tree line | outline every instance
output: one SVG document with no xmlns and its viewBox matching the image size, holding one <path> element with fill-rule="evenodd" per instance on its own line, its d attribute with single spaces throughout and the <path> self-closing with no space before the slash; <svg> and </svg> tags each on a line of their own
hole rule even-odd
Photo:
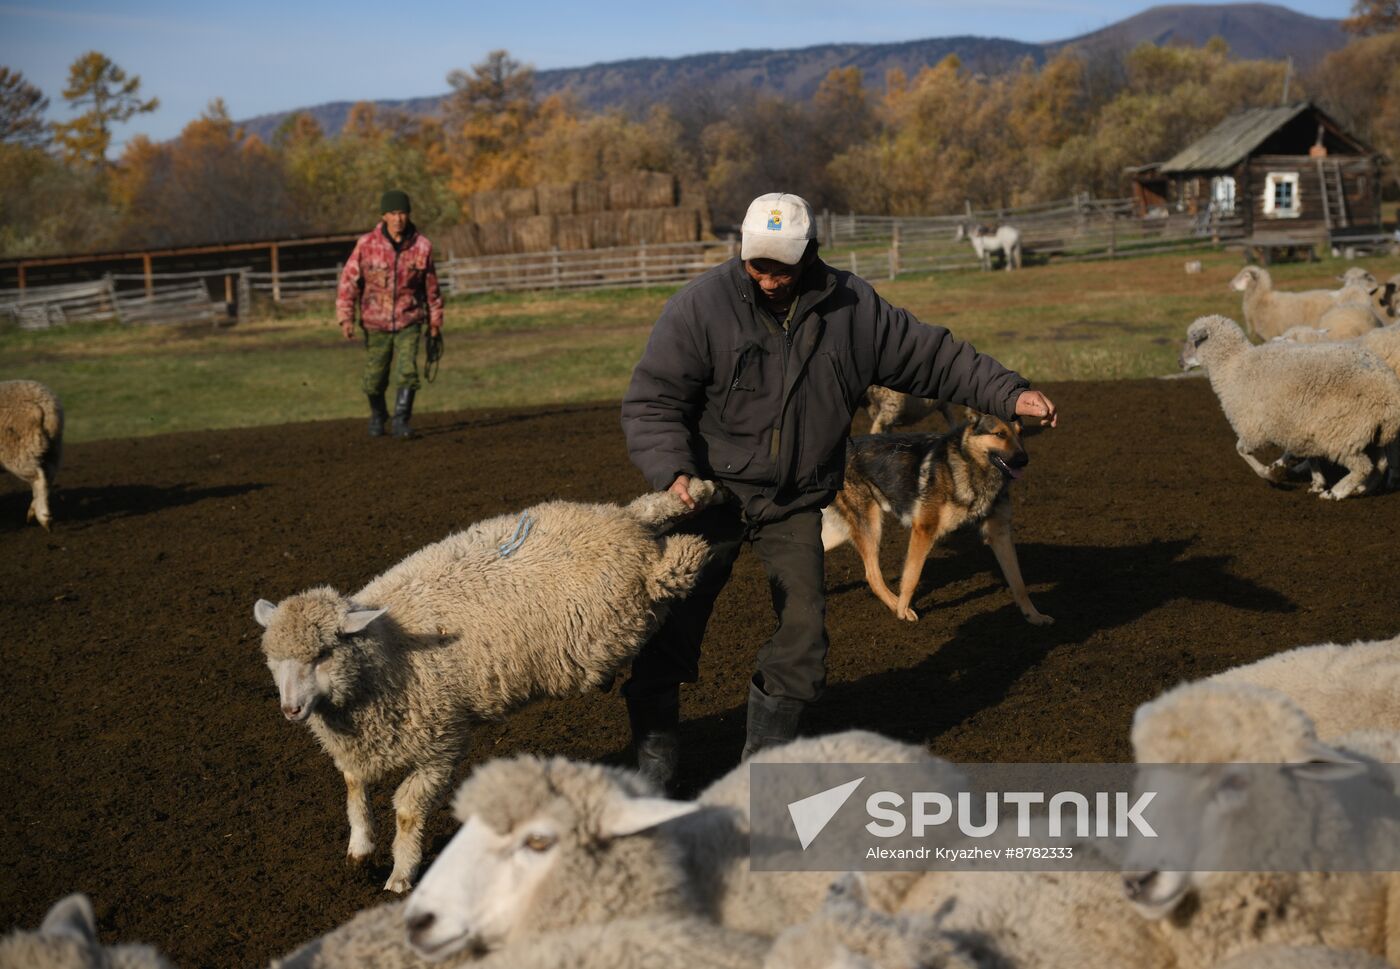
<svg viewBox="0 0 1400 969">
<path fill-rule="evenodd" d="M 833 69 L 810 100 L 800 101 L 743 89 L 692 90 L 639 114 L 586 111 L 566 95 L 538 96 L 532 70 L 501 50 L 447 77 L 450 92 L 439 115 L 424 118 L 357 103 L 341 132 L 325 132 L 309 114 L 292 115 L 267 142 L 241 130 L 219 98 L 169 142 L 136 136 L 111 159 L 113 127 L 157 108 L 158 99 L 142 97 L 141 82 L 98 52 L 76 59 L 62 96 L 75 113 L 69 122 L 45 122 L 49 99 L 18 73 L 0 65 L 0 256 L 207 243 L 356 230 L 373 223 L 379 192 L 392 185 L 411 193 L 416 221 L 428 228 L 471 219 L 471 195 L 480 191 L 605 178 L 640 170 L 671 172 L 710 206 L 716 226 L 736 223 L 750 198 L 777 185 L 802 193 L 819 208 L 875 214 L 940 214 L 960 210 L 966 200 L 979 208 L 1023 205 L 1082 192 L 1114 197 L 1126 191 L 1124 168 L 1165 159 L 1236 110 L 1308 98 L 1391 159 L 1400 159 L 1400 7 L 1398 0 L 1359 0 L 1345 26 L 1357 36 L 1301 78 L 1283 61 L 1234 59 L 1219 37 L 1200 47 L 1142 45 L 1124 54 L 1064 51 L 1040 66 L 1028 60 L 1009 73 L 991 76 L 970 72 L 951 56 L 911 77 L 898 72 L 872 80 L 855 68 Z M 1388 185 L 1400 188 L 1394 165 Z"/>
</svg>

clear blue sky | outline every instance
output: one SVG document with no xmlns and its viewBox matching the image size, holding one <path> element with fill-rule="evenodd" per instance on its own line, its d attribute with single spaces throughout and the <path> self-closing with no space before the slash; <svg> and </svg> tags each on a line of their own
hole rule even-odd
<svg viewBox="0 0 1400 969">
<path fill-rule="evenodd" d="M 524 2 L 349 0 L 246 0 L 213 4 L 199 0 L 129 0 L 125 2 L 58 0 L 0 1 L 0 63 L 19 70 L 50 97 L 52 118 L 71 117 L 61 97 L 69 63 L 87 50 L 99 50 L 142 79 L 142 93 L 162 99 L 158 112 L 134 120 L 117 133 L 118 143 L 139 132 L 160 140 L 174 135 L 214 97 L 224 97 L 235 119 L 330 101 L 413 97 L 443 93 L 449 70 L 468 67 L 499 47 L 542 70 L 637 57 L 663 57 L 747 48 L 790 48 L 833 42 L 885 42 L 963 34 L 1003 37 L 1030 42 L 1059 40 L 1092 31 L 1153 5 L 1087 0 L 810 0 L 800 3 L 769 0 L 710 0 L 694 3 L 531 0 Z M 1293 10 L 1319 17 L 1346 17 L 1351 0 L 1287 0 Z"/>
</svg>

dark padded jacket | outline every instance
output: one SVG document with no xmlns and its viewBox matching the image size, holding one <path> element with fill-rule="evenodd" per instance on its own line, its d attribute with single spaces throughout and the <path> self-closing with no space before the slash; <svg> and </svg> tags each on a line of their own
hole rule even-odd
<svg viewBox="0 0 1400 969">
<path fill-rule="evenodd" d="M 797 510 L 827 504 L 842 485 L 850 421 L 867 387 L 876 384 L 924 397 L 951 400 L 1008 419 L 1028 382 L 941 327 L 926 325 L 882 299 L 864 279 L 816 261 L 804 272 L 788 331 L 755 301 L 763 298 L 737 258 L 694 279 L 667 302 L 633 375 L 622 406 L 622 423 L 630 455 L 654 489 L 667 489 L 679 473 L 721 480 L 740 497 L 749 521 L 775 521 Z"/>
</svg>

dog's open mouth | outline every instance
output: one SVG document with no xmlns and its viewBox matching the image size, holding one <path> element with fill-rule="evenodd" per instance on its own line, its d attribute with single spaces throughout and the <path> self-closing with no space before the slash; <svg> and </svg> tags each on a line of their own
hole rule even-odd
<svg viewBox="0 0 1400 969">
<path fill-rule="evenodd" d="M 1019 478 L 1024 471 L 1024 467 L 1013 467 L 998 455 L 992 454 L 990 457 L 991 462 L 1009 479 L 1013 480 Z"/>
</svg>

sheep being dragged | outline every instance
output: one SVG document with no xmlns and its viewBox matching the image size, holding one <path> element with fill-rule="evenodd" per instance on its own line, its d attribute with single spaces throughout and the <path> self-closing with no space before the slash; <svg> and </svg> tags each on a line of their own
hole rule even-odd
<svg viewBox="0 0 1400 969">
<path fill-rule="evenodd" d="M 1330 311 L 1347 304 L 1358 304 L 1370 311 L 1371 293 L 1362 285 L 1349 284 L 1338 290 L 1317 290 L 1290 292 L 1275 290 L 1269 272 L 1257 266 L 1247 266 L 1232 279 L 1231 288 L 1244 294 L 1242 307 L 1247 330 L 1252 337 L 1268 341 L 1295 326 L 1322 327 L 1320 320 Z"/>
<path fill-rule="evenodd" d="M 415 553 L 349 597 L 322 586 L 274 603 L 259 599 L 254 616 L 265 629 L 261 645 L 276 683 L 285 717 L 307 723 L 345 778 L 350 829 L 349 858 L 361 862 L 374 848 L 367 786 L 393 773 L 408 772 L 394 795 L 397 826 L 388 891 L 404 892 L 419 864 L 424 819 L 448 786 L 472 720 L 499 717 L 532 698 L 566 696 L 602 686 L 635 654 L 658 624 L 669 601 L 689 593 L 709 549 L 699 536 L 663 534 L 689 510 L 671 493 L 646 494 L 625 507 L 555 502 L 481 522 Z M 715 485 L 701 481 L 690 492 L 699 505 L 714 499 Z"/>
<path fill-rule="evenodd" d="M 1198 318 L 1188 329 L 1180 360 L 1184 368 L 1204 367 L 1225 414 L 1237 436 L 1237 452 L 1262 479 L 1277 481 L 1282 471 L 1278 462 L 1270 469 L 1253 456 L 1254 451 L 1273 444 L 1296 458 L 1324 458 L 1346 468 L 1348 473 L 1329 489 L 1315 470 L 1313 489 L 1326 499 L 1341 499 L 1366 492 L 1372 471 L 1384 471 L 1400 454 L 1400 378 L 1375 354 L 1355 344 L 1299 345 L 1276 341 L 1253 347 L 1237 324 L 1221 315 Z"/>
<path fill-rule="evenodd" d="M 58 397 L 43 384 L 28 380 L 0 381 L 0 465 L 30 486 L 33 495 L 27 513 L 27 521 L 36 521 L 47 530 L 50 524 L 49 489 L 54 487 L 61 460 L 64 414 Z"/>
<path fill-rule="evenodd" d="M 171 964 L 151 946 L 130 944 L 104 947 L 99 942 L 93 910 L 89 899 L 80 893 L 62 899 L 52 907 L 37 931 L 16 930 L 0 939 L 0 969 L 171 969 Z"/>
<path fill-rule="evenodd" d="M 1136 710 L 1131 740 L 1145 790 L 1171 791 L 1179 803 L 1157 809 L 1157 831 L 1166 838 L 1164 824 L 1185 826 L 1175 834 L 1182 844 L 1257 846 L 1263 859 L 1273 846 L 1303 843 L 1325 865 L 1327 848 L 1343 842 L 1353 822 L 1322 787 L 1305 782 L 1347 778 L 1385 801 L 1394 802 L 1393 778 L 1378 765 L 1392 758 L 1400 738 L 1380 732 L 1351 735 L 1334 744 L 1323 744 L 1306 714 L 1283 693 L 1253 684 L 1204 682 L 1178 687 Z M 1317 945 L 1358 950 L 1393 960 L 1400 956 L 1400 925 L 1391 906 L 1394 877 L 1390 872 L 1161 870 L 1138 853 L 1130 846 L 1122 882 L 1125 894 L 1173 953 L 1180 967 L 1208 967 L 1251 948 L 1266 945 Z M 1159 765 L 1194 765 L 1199 778 L 1192 785 L 1159 783 L 1153 772 L 1172 770 Z M 1372 836 L 1390 843 L 1400 834 L 1393 822 L 1382 821 Z M 1312 821 L 1304 836 L 1294 826 L 1306 808 Z M 1259 803 L 1271 806 L 1267 812 L 1246 809 Z M 1219 867 L 1207 860 L 1199 867 Z"/>
</svg>

